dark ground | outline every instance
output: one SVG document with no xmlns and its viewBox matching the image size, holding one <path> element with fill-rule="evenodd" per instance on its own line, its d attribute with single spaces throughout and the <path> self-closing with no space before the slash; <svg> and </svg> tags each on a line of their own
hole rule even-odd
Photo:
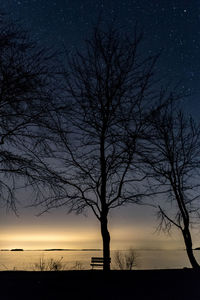
<svg viewBox="0 0 200 300">
<path fill-rule="evenodd" d="M 166 270 L 124 271 L 112 271 L 108 273 L 101 271 L 92 270 L 86 271 L 71 271 L 49 272 L 4 271 L 0 272 L 1 291 L 0 296 L 0 300 L 14 299 L 24 299 L 28 300 L 33 299 L 41 300 L 62 299 L 92 299 L 103 300 L 107 299 L 111 300 L 132 299 L 154 299 L 171 300 L 186 299 L 191 300 L 196 299 L 200 300 L 200 273 L 191 269 Z"/>
</svg>

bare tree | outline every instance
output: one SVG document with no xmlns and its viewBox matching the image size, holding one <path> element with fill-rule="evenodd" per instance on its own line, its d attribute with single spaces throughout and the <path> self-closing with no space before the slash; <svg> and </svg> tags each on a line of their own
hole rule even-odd
<svg viewBox="0 0 200 300">
<path fill-rule="evenodd" d="M 38 158 L 49 173 L 49 182 L 53 181 L 60 185 L 62 189 L 59 194 L 50 196 L 45 199 L 46 210 L 55 207 L 66 205 L 73 211 L 77 213 L 82 213 L 84 209 L 90 208 L 100 222 L 103 244 L 104 270 L 110 270 L 110 236 L 108 228 L 108 215 L 110 210 L 130 202 L 138 203 L 142 195 L 139 187 L 145 176 L 141 176 L 137 163 L 137 142 L 145 128 L 145 120 L 157 101 L 159 105 L 164 101 L 165 95 L 155 90 L 156 83 L 153 72 L 158 56 L 154 56 L 145 58 L 138 50 L 142 37 L 135 32 L 132 40 L 112 28 L 104 31 L 99 28 L 95 28 L 91 39 L 87 41 L 83 53 L 77 52 L 68 59 L 68 74 L 66 78 L 66 89 L 68 96 L 63 104 L 63 108 L 57 116 L 53 115 L 53 125 L 49 126 L 52 138 L 50 142 L 51 147 L 50 156 L 42 158 L 40 153 Z M 54 167 L 49 163 L 49 159 L 54 160 Z M 69 101 L 71 108 L 69 112 Z"/>
<path fill-rule="evenodd" d="M 20 26 L 7 21 L 6 15 L 0 14 L 0 198 L 5 200 L 15 210 L 15 191 L 16 180 L 21 179 L 29 180 L 29 183 L 33 183 L 33 178 L 39 178 L 39 170 L 35 164 L 28 149 L 32 145 L 40 140 L 39 128 L 42 124 L 41 122 L 50 106 L 50 101 L 53 96 L 55 87 L 53 84 L 53 72 L 55 72 L 55 62 L 53 52 L 38 46 Z"/>
<path fill-rule="evenodd" d="M 189 260 L 193 268 L 200 268 L 194 256 L 192 246 L 192 239 L 190 229 L 195 217 L 199 217 L 199 211 L 200 187 L 199 183 L 200 159 L 200 125 L 195 123 L 191 118 L 186 118 L 181 111 L 178 110 L 172 105 L 155 115 L 150 124 L 151 136 L 146 145 L 146 154 L 145 156 L 146 170 L 153 179 L 151 188 L 163 193 L 162 199 L 165 198 L 164 194 L 168 195 L 167 199 L 170 200 L 172 207 L 171 213 L 163 208 L 161 204 L 159 206 L 159 214 L 160 221 L 159 228 L 169 232 L 173 225 L 180 230 L 183 236 Z"/>
</svg>

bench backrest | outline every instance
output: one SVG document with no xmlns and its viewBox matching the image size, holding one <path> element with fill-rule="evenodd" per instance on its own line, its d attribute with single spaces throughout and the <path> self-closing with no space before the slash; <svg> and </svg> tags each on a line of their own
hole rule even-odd
<svg viewBox="0 0 200 300">
<path fill-rule="evenodd" d="M 103 265 L 104 259 L 103 257 L 92 257 L 91 260 L 92 263 L 102 263 Z M 109 258 L 109 264 L 111 262 L 111 258 Z"/>
</svg>

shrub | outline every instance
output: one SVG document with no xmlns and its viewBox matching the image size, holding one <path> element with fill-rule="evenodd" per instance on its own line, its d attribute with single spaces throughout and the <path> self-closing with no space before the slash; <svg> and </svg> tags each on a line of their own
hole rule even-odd
<svg viewBox="0 0 200 300">
<path fill-rule="evenodd" d="M 125 252 L 120 251 L 116 251 L 114 254 L 114 262 L 117 268 L 121 270 L 131 270 L 137 265 L 136 262 L 136 256 L 135 251 L 131 248 Z"/>
<path fill-rule="evenodd" d="M 52 258 L 48 260 L 45 260 L 44 257 L 41 257 L 39 260 L 39 262 L 34 264 L 34 270 L 37 271 L 58 271 L 63 270 L 65 266 L 62 262 L 63 257 L 60 257 L 62 258 L 55 260 L 57 259 L 52 259 Z"/>
</svg>

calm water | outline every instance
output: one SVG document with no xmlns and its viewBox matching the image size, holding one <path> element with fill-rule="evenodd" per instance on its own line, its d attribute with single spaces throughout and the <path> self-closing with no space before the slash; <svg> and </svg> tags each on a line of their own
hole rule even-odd
<svg viewBox="0 0 200 300">
<path fill-rule="evenodd" d="M 62 262 L 64 269 L 90 269 L 90 261 L 92 256 L 102 256 L 102 251 L 26 251 L 18 252 L 4 251 L 0 251 L 0 270 L 36 270 L 35 264 L 39 263 L 40 259 L 48 263 L 51 259 L 58 260 L 62 260 Z M 136 250 L 135 252 L 137 259 L 136 258 L 137 265 L 134 269 L 156 269 L 177 268 L 190 267 L 185 250 Z M 116 265 L 114 263 L 114 252 L 116 251 L 111 251 L 111 258 L 112 262 L 111 267 L 112 269 L 116 269 Z M 194 251 L 195 255 L 200 263 L 200 251 Z"/>
</svg>

